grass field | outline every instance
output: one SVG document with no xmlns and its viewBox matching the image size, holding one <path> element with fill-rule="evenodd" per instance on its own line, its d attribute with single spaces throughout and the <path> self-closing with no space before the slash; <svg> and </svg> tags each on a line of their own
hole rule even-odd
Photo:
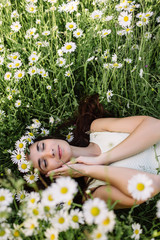
<svg viewBox="0 0 160 240">
<path fill-rule="evenodd" d="M 113 211 L 111 206 L 110 230 L 94 232 L 95 226 L 99 224 L 94 219 L 92 224 L 76 213 L 80 222 L 75 220 L 73 225 L 64 225 L 56 228 L 57 232 L 51 229 L 53 217 L 53 210 L 49 210 L 48 216 L 38 205 L 39 217 L 24 213 L 27 205 L 20 197 L 24 188 L 24 180 L 23 176 L 11 159 L 8 150 L 13 151 L 17 140 L 26 133 L 26 127 L 32 125 L 32 119 L 38 119 L 44 128 L 42 129 L 44 136 L 47 128 L 53 134 L 58 122 L 72 116 L 78 106 L 79 100 L 83 97 L 97 92 L 104 107 L 118 117 L 137 115 L 147 115 L 160 118 L 160 59 L 159 55 L 160 45 L 160 34 L 159 25 L 160 21 L 159 0 L 134 1 L 98 0 L 63 1 L 59 0 L 0 0 L 0 169 L 1 175 L 0 184 L 1 188 L 9 189 L 9 192 L 0 192 L 0 223 L 0 240 L 9 239 L 58 239 L 62 240 L 80 239 L 94 239 L 125 240 L 132 239 L 133 232 L 132 224 L 139 223 L 142 231 L 139 238 L 138 232 L 133 238 L 147 240 L 160 239 L 160 225 L 157 207 L 158 196 L 143 204 L 128 210 Z M 68 214 L 69 205 L 62 214 L 69 223 L 70 210 Z M 63 133 L 66 137 L 72 131 L 66 128 Z M 29 225 L 28 219 L 33 219 L 33 226 Z M 10 191 L 15 196 L 12 203 Z M 57 209 L 59 216 L 62 209 Z M 35 184 L 30 185 L 36 189 Z M 3 200 L 6 195 L 6 202 Z M 10 203 L 13 208 L 10 210 Z M 34 198 L 38 199 L 38 195 Z"/>
</svg>

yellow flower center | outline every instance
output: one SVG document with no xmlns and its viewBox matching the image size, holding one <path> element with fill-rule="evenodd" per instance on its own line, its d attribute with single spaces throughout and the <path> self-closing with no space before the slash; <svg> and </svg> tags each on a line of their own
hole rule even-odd
<svg viewBox="0 0 160 240">
<path fill-rule="evenodd" d="M 10 74 L 7 74 L 7 78 L 11 77 L 10 76 Z"/>
<path fill-rule="evenodd" d="M 118 67 L 118 63 L 114 63 L 113 65 L 114 67 Z"/>
<path fill-rule="evenodd" d="M 95 18 L 98 18 L 99 17 L 98 13 L 96 16 L 95 14 Z"/>
<path fill-rule="evenodd" d="M 53 199 L 52 195 L 49 195 L 48 198 L 49 201 L 53 201 Z"/>
<path fill-rule="evenodd" d="M 146 14 L 146 17 L 149 17 L 150 15 L 151 14 Z"/>
<path fill-rule="evenodd" d="M 140 19 L 142 16 L 143 15 L 139 15 Z"/>
<path fill-rule="evenodd" d="M 23 148 L 24 144 L 23 146 L 23 143 L 20 143 L 19 146 L 19 148 Z"/>
<path fill-rule="evenodd" d="M 54 240 L 55 239 L 55 235 L 53 233 L 50 237 L 50 240 Z"/>
<path fill-rule="evenodd" d="M 35 199 L 31 199 L 30 202 L 33 203 L 35 202 Z"/>
<path fill-rule="evenodd" d="M 142 183 L 138 183 L 136 187 L 138 191 L 143 191 L 145 189 L 145 185 Z"/>
<path fill-rule="evenodd" d="M 15 28 L 18 28 L 20 26 L 16 25 L 15 24 Z"/>
<path fill-rule="evenodd" d="M 18 77 L 22 77 L 22 73 L 20 73 L 19 72 Z"/>
<path fill-rule="evenodd" d="M 139 230 L 137 228 L 135 231 L 135 234 L 139 234 Z"/>
<path fill-rule="evenodd" d="M 44 208 L 45 212 L 49 212 L 50 208 L 49 206 L 45 206 Z"/>
<path fill-rule="evenodd" d="M 126 32 L 129 32 L 130 29 L 128 28 L 127 27 Z"/>
<path fill-rule="evenodd" d="M 17 160 L 20 160 L 21 159 L 21 155 L 19 154 L 16 156 Z"/>
<path fill-rule="evenodd" d="M 33 175 L 31 175 L 30 178 L 30 180 L 34 180 L 35 176 Z"/>
<path fill-rule="evenodd" d="M 129 18 L 127 17 L 129 16 L 125 16 L 124 19 L 125 22 L 127 22 Z"/>
<path fill-rule="evenodd" d="M 35 70 L 33 68 L 32 73 L 35 73 Z"/>
<path fill-rule="evenodd" d="M 62 189 L 61 187 L 61 192 L 62 194 L 66 194 L 68 192 L 68 188 L 64 187 Z"/>
<path fill-rule="evenodd" d="M 146 22 L 148 20 L 145 18 L 143 18 L 143 22 Z"/>
<path fill-rule="evenodd" d="M 0 196 L 0 201 L 4 201 L 5 200 L 5 196 Z"/>
<path fill-rule="evenodd" d="M 98 239 L 102 237 L 102 234 L 101 233 L 97 233 L 96 236 L 97 240 Z"/>
<path fill-rule="evenodd" d="M 59 218 L 58 222 L 61 224 L 65 223 L 64 222 L 64 218 L 62 217 L 60 218 Z"/>
<path fill-rule="evenodd" d="M 69 50 L 73 47 L 71 45 L 67 45 L 66 48 L 68 50 Z"/>
<path fill-rule="evenodd" d="M 35 32 L 30 32 L 30 35 L 33 35 L 34 33 Z"/>
<path fill-rule="evenodd" d="M 22 169 L 26 169 L 27 167 L 27 165 L 26 164 L 22 164 L 21 167 Z"/>
<path fill-rule="evenodd" d="M 32 58 L 33 62 L 35 59 L 36 58 Z"/>
<path fill-rule="evenodd" d="M 63 64 L 63 61 L 60 61 L 60 64 Z"/>
<path fill-rule="evenodd" d="M 28 9 L 32 12 L 35 10 L 33 9 L 35 8 L 31 7 Z"/>
<path fill-rule="evenodd" d="M 25 197 L 25 195 L 23 194 L 21 194 L 20 199 L 24 199 Z"/>
<path fill-rule="evenodd" d="M 104 35 L 107 35 L 108 33 L 109 32 L 105 32 Z"/>
<path fill-rule="evenodd" d="M 4 236 L 6 232 L 4 230 L 0 230 L 0 237 Z"/>
<path fill-rule="evenodd" d="M 36 225 L 32 224 L 30 225 L 30 229 L 32 229 L 36 227 L 34 226 Z"/>
<path fill-rule="evenodd" d="M 80 35 L 80 32 L 77 32 L 77 35 Z"/>
<path fill-rule="evenodd" d="M 110 223 L 110 219 L 108 218 L 107 218 L 103 221 L 103 225 L 108 225 Z"/>
<path fill-rule="evenodd" d="M 15 230 L 13 234 L 15 237 L 19 237 L 20 235 L 19 231 L 17 230 Z"/>
<path fill-rule="evenodd" d="M 40 212 L 36 209 L 33 209 L 33 213 L 34 215 L 38 215 L 39 213 Z"/>
<path fill-rule="evenodd" d="M 76 216 L 76 215 L 72 217 L 73 222 L 78 222 L 79 219 L 78 216 Z"/>
<path fill-rule="evenodd" d="M 97 216 L 100 214 L 100 211 L 98 207 L 92 207 L 91 211 L 90 211 L 92 215 L 96 217 Z"/>
<path fill-rule="evenodd" d="M 73 24 L 71 24 L 70 23 L 69 28 L 73 28 Z"/>
</svg>

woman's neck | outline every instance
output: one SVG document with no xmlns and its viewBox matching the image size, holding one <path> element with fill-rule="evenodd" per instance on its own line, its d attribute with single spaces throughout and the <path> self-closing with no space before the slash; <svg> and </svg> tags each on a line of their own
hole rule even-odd
<svg viewBox="0 0 160 240">
<path fill-rule="evenodd" d="M 83 147 L 71 146 L 72 153 L 72 157 L 75 157 L 76 158 L 80 156 L 99 156 L 101 153 L 100 149 L 98 145 L 94 143 L 90 143 L 87 147 Z"/>
</svg>

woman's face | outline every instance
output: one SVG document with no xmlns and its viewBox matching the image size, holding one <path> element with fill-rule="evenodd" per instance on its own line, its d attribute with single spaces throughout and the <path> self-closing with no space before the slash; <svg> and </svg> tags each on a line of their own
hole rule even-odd
<svg viewBox="0 0 160 240">
<path fill-rule="evenodd" d="M 33 166 L 39 170 L 41 172 L 45 174 L 49 171 L 50 171 L 62 166 L 65 163 L 69 161 L 72 156 L 72 153 L 70 145 L 65 141 L 64 140 L 54 139 L 47 139 L 45 140 L 37 141 L 29 147 L 30 153 L 29 155 L 28 153 L 28 160 L 30 160 L 33 162 Z"/>
</svg>

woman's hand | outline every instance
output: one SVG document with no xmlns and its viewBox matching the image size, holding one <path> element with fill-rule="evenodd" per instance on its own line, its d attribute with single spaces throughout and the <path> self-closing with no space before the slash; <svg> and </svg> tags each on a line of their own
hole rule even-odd
<svg viewBox="0 0 160 240">
<path fill-rule="evenodd" d="M 62 165 L 62 167 L 56 169 L 48 172 L 46 176 L 53 176 L 53 178 L 57 178 L 61 176 L 69 176 L 75 178 L 76 178 L 80 177 L 85 176 L 85 170 L 87 166 L 84 164 L 66 164 Z"/>
</svg>

